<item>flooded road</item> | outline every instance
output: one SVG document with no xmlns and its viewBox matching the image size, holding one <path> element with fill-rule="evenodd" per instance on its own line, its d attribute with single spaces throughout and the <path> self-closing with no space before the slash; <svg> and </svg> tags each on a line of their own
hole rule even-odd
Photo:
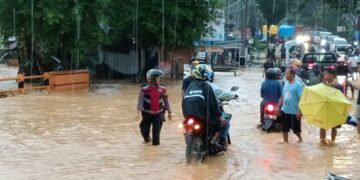
<svg viewBox="0 0 360 180">
<path fill-rule="evenodd" d="M 290 144 L 285 145 L 277 143 L 282 141 L 282 135 L 277 133 L 268 134 L 258 131 L 255 127 L 259 120 L 260 86 L 262 80 L 260 68 L 250 68 L 235 77 L 230 73 L 218 73 L 214 81 L 226 90 L 235 84 L 241 88 L 236 92 L 241 97 L 225 107 L 227 111 L 233 114 L 232 125 L 230 132 L 233 143 L 226 154 L 210 158 L 202 164 L 192 165 L 187 165 L 185 159 L 185 146 L 182 130 L 178 130 L 178 124 L 182 122 L 181 103 L 181 81 L 167 83 L 174 113 L 174 120 L 164 124 L 161 136 L 161 145 L 157 147 L 142 144 L 142 140 L 138 126 L 139 122 L 134 119 L 136 113 L 135 108 L 139 85 L 124 82 L 116 85 L 96 85 L 89 91 L 74 91 L 63 93 L 54 93 L 46 94 L 38 92 L 0 99 L 0 179 L 181 179 L 313 179 L 322 179 L 328 171 L 354 179 L 359 179 L 360 155 L 359 151 L 360 141 L 356 136 L 355 129 L 345 125 L 340 129 L 336 146 L 319 146 L 318 129 L 303 123 L 304 143 L 298 144 L 295 136 L 290 135 Z M 0 67 L 0 74 L 3 75 L 3 67 Z"/>
<path fill-rule="evenodd" d="M 17 77 L 18 67 L 8 66 L 4 64 L 0 64 L 0 77 Z M 14 82 L 16 81 L 0 81 L 0 91 L 3 88 L 17 88 L 17 83 Z"/>
</svg>

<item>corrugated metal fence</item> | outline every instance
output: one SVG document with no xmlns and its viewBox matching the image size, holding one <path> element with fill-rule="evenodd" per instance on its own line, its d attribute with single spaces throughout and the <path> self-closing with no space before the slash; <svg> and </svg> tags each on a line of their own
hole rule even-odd
<svg viewBox="0 0 360 180">
<path fill-rule="evenodd" d="M 100 63 L 102 63 L 102 62 L 108 66 L 113 70 L 118 72 L 119 73 L 130 75 L 137 74 L 139 71 L 139 62 L 137 58 L 136 57 L 136 53 L 134 52 L 130 52 L 130 54 L 126 54 L 116 53 L 105 51 L 101 51 L 100 54 Z"/>
</svg>

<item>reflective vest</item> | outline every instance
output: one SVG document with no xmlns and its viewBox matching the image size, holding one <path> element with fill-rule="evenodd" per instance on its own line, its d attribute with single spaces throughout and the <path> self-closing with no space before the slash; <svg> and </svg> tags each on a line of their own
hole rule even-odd
<svg viewBox="0 0 360 180">
<path fill-rule="evenodd" d="M 143 87 L 142 86 L 143 95 L 144 93 L 143 107 L 143 111 L 152 114 L 158 114 L 163 112 L 164 110 L 164 97 L 166 93 L 166 89 L 165 86 L 154 87 L 147 85 Z"/>
</svg>

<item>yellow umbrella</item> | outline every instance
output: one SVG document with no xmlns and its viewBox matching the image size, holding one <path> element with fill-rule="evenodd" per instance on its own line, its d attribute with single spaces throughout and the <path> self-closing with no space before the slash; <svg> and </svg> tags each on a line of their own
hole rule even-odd
<svg viewBox="0 0 360 180">
<path fill-rule="evenodd" d="M 313 86 L 305 87 L 302 96 L 300 100 L 299 106 L 307 122 L 321 128 L 325 129 L 329 129 L 345 123 L 346 119 L 347 118 L 352 106 L 351 102 L 338 90 L 329 86 L 328 86 L 321 83 Z"/>
</svg>

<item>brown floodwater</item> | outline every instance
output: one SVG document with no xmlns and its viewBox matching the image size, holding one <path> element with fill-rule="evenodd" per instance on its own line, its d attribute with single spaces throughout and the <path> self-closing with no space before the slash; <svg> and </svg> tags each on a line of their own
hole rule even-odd
<svg viewBox="0 0 360 180">
<path fill-rule="evenodd" d="M 178 129 L 178 124 L 182 122 L 181 103 L 181 81 L 166 82 L 173 107 L 174 119 L 165 123 L 162 130 L 160 146 L 144 145 L 138 127 L 139 121 L 134 120 L 136 113 L 135 108 L 139 85 L 122 81 L 116 84 L 93 85 L 89 91 L 71 91 L 60 93 L 49 93 L 37 92 L 0 99 L 0 179 L 191 179 L 322 179 L 328 171 L 354 179 L 360 179 L 360 154 L 359 150 L 360 143 L 355 128 L 344 125 L 339 131 L 336 146 L 323 146 L 319 145 L 318 129 L 308 125 L 303 121 L 304 143 L 298 144 L 296 136 L 290 135 L 290 143 L 286 145 L 277 143 L 282 141 L 282 135 L 278 133 L 269 134 L 258 131 L 255 127 L 259 120 L 259 108 L 260 98 L 259 91 L 262 79 L 260 68 L 249 68 L 236 77 L 231 73 L 217 73 L 215 82 L 226 90 L 235 85 L 241 87 L 237 92 L 240 98 L 231 102 L 225 107 L 227 111 L 233 114 L 232 125 L 230 132 L 233 142 L 225 154 L 208 158 L 204 163 L 188 165 L 185 160 L 185 144 L 182 130 Z M 0 66 L 0 75 L 4 75 L 5 70 L 10 70 L 5 66 Z M 15 83 L 4 84 L 0 85 L 0 89 Z"/>
</svg>

